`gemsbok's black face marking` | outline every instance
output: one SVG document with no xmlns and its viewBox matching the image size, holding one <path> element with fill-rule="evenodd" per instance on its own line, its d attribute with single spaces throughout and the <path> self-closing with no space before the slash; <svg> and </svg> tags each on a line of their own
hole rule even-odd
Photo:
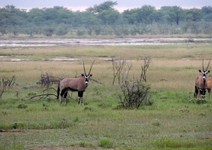
<svg viewBox="0 0 212 150">
<path fill-rule="evenodd" d="M 209 61 L 207 66 L 208 67 L 204 68 L 204 59 L 202 62 L 202 69 L 201 69 L 198 71 L 202 74 L 201 75 L 197 76 L 195 82 L 195 90 L 194 97 L 198 98 L 196 97 L 199 95 L 202 97 L 200 98 L 205 98 L 206 91 L 207 87 L 207 74 L 210 73 L 210 70 L 208 70 L 210 63 L 211 60 Z"/>
<path fill-rule="evenodd" d="M 90 79 L 92 76 L 92 74 L 87 75 L 83 74 L 80 75 L 85 78 L 85 84 L 88 84 L 90 80 Z"/>
<path fill-rule="evenodd" d="M 93 60 L 93 63 L 92 63 L 89 71 L 87 75 L 85 68 L 84 62 L 83 60 L 83 64 L 84 74 L 81 74 L 81 76 L 74 78 L 65 78 L 59 82 L 57 93 L 57 99 L 59 99 L 61 103 L 62 101 L 61 97 L 64 97 L 66 101 L 66 97 L 69 90 L 74 92 L 74 91 L 78 92 L 78 103 L 79 105 L 82 101 L 81 100 L 83 96 L 83 94 L 85 90 L 88 86 L 88 84 L 92 76 L 91 72 L 94 62 Z"/>
</svg>

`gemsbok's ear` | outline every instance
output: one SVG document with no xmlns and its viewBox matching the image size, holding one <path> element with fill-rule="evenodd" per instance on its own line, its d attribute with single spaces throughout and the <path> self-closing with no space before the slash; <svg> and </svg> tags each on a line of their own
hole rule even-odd
<svg viewBox="0 0 212 150">
<path fill-rule="evenodd" d="M 81 76 L 84 76 L 84 74 L 81 74 Z"/>
</svg>

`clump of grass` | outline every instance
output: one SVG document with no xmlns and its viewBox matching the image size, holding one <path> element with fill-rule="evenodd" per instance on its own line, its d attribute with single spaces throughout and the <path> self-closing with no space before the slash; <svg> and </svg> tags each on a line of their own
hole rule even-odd
<svg viewBox="0 0 212 150">
<path fill-rule="evenodd" d="M 73 120 L 75 123 L 80 121 L 79 118 L 80 117 L 77 117 Z"/>
<path fill-rule="evenodd" d="M 87 106 L 84 108 L 84 111 L 92 111 L 93 109 L 91 107 Z"/>
<path fill-rule="evenodd" d="M 113 105 L 105 102 L 103 102 L 97 106 L 101 107 L 99 108 L 111 108 L 112 106 Z"/>
<path fill-rule="evenodd" d="M 21 144 L 14 144 L 11 146 L 0 146 L 0 150 L 23 150 L 24 148 L 25 147 Z"/>
<path fill-rule="evenodd" d="M 154 126 L 155 126 L 159 127 L 161 124 L 158 120 L 156 120 L 151 124 Z"/>
<path fill-rule="evenodd" d="M 87 142 L 81 141 L 79 144 L 80 147 L 89 148 L 93 147 L 93 145 L 92 144 Z"/>
<path fill-rule="evenodd" d="M 195 147 L 195 143 L 186 141 L 179 140 L 169 139 L 163 138 L 165 139 L 161 139 L 155 142 L 154 145 L 158 147 L 159 148 L 193 148 Z"/>
<path fill-rule="evenodd" d="M 27 107 L 27 105 L 25 104 L 19 104 L 17 107 L 17 108 L 22 109 L 28 108 Z"/>
<path fill-rule="evenodd" d="M 69 120 L 66 119 L 66 118 L 62 118 L 58 120 L 47 121 L 36 122 L 31 121 L 33 122 L 22 121 L 24 122 L 15 122 L 8 124 L 0 124 L 0 129 L 63 129 L 68 128 L 72 126 L 73 126 L 73 122 Z M 78 121 L 73 120 L 76 122 Z"/>
<path fill-rule="evenodd" d="M 99 146 L 103 148 L 112 148 L 113 147 L 113 143 L 110 139 L 106 138 L 104 138 L 100 140 L 100 142 Z"/>
</svg>

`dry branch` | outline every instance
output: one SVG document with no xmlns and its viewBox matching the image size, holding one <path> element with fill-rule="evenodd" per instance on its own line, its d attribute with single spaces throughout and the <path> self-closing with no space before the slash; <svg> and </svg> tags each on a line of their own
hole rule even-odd
<svg viewBox="0 0 212 150">
<path fill-rule="evenodd" d="M 62 78 L 51 75 L 48 74 L 50 73 L 44 73 L 46 74 L 41 74 L 40 79 L 37 83 L 38 84 L 39 84 L 43 87 L 49 87 L 54 84 L 58 84 L 59 82 Z"/>
<path fill-rule="evenodd" d="M 57 97 L 57 95 L 55 94 L 50 94 L 52 93 L 48 94 L 49 93 L 45 94 L 35 95 L 31 97 L 30 96 L 30 100 L 37 98 L 38 98 L 38 100 L 49 98 L 49 96 L 52 96 Z"/>
<path fill-rule="evenodd" d="M 33 95 L 30 97 L 29 98 L 30 100 L 35 99 L 39 100 L 43 99 L 44 100 L 48 98 L 50 98 L 50 96 L 53 96 L 55 99 L 57 96 L 58 95 L 54 94 L 56 90 L 57 91 L 56 89 L 52 87 L 50 88 L 46 87 L 48 88 L 44 89 L 42 93 L 44 94 L 42 94 L 36 95 L 38 94 Z M 49 93 L 51 89 L 52 91 L 53 89 L 54 93 Z"/>
<path fill-rule="evenodd" d="M 128 64 L 126 60 L 124 59 L 116 59 L 112 58 L 113 75 L 113 79 L 112 84 L 114 85 L 116 80 L 118 80 L 118 84 L 120 85 L 123 80 L 123 78 L 127 78 L 122 75 L 124 74 L 123 73 L 127 72 L 126 75 L 128 77 L 129 72 L 130 68 L 131 70 L 132 64 Z"/>
<path fill-rule="evenodd" d="M 90 79 L 90 80 L 96 82 L 94 83 L 99 83 L 97 84 L 103 85 L 103 83 L 94 79 Z"/>
<path fill-rule="evenodd" d="M 13 77 L 11 79 L 7 78 L 5 78 L 5 77 L 1 79 L 0 84 L 0 98 L 2 98 L 3 93 L 8 89 L 14 86 L 16 78 L 15 76 L 11 76 Z"/>
</svg>

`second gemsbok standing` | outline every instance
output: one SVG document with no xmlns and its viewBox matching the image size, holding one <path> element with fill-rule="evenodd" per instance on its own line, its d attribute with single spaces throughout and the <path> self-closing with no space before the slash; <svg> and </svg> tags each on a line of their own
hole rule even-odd
<svg viewBox="0 0 212 150">
<path fill-rule="evenodd" d="M 211 59 L 208 63 L 207 67 L 205 69 L 204 66 L 204 60 L 202 60 L 202 69 L 201 69 L 198 71 L 202 74 L 200 75 L 198 75 L 195 80 L 195 89 L 194 96 L 195 98 L 202 97 L 200 98 L 205 98 L 206 91 L 207 89 L 210 95 L 211 87 L 209 86 L 212 86 L 212 82 L 210 78 L 207 81 L 207 74 L 210 73 L 210 69 L 209 71 L 208 69 L 210 65 L 210 63 Z"/>
</svg>

